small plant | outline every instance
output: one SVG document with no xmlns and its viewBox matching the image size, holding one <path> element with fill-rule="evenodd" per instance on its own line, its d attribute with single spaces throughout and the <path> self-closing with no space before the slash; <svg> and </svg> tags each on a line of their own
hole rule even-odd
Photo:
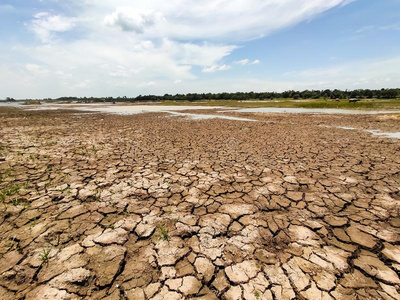
<svg viewBox="0 0 400 300">
<path fill-rule="evenodd" d="M 7 195 L 5 196 L 12 196 L 18 193 L 20 189 L 20 186 L 19 185 L 13 184 L 13 185 L 5 190 L 4 189 L 4 193 Z"/>
<path fill-rule="evenodd" d="M 7 196 L 13 196 L 19 192 L 21 186 L 14 184 L 13 185 L 7 188 L 0 191 L 0 200 L 4 202 L 5 201 Z"/>
<path fill-rule="evenodd" d="M 255 290 L 254 293 L 254 295 L 257 300 L 260 299 L 260 292 L 257 290 Z"/>
<path fill-rule="evenodd" d="M 159 231 L 159 235 L 160 239 L 168 241 L 170 240 L 170 237 L 168 229 L 166 228 L 164 223 L 160 223 L 158 226 Z"/>
<path fill-rule="evenodd" d="M 50 248 L 43 248 L 41 253 L 40 254 L 40 258 L 43 263 L 46 263 L 48 261 L 51 250 Z"/>
<path fill-rule="evenodd" d="M 13 206 L 17 206 L 21 203 L 20 202 L 19 198 L 14 198 L 12 201 Z"/>
</svg>

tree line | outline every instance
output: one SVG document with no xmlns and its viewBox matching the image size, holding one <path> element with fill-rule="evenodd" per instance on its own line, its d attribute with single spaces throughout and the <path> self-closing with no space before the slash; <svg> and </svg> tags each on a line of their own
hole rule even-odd
<svg viewBox="0 0 400 300">
<path fill-rule="evenodd" d="M 80 97 L 62 97 L 55 99 L 47 98 L 42 100 L 70 101 L 93 102 L 139 102 L 162 101 L 190 101 L 213 100 L 259 100 L 282 99 L 338 99 L 363 98 L 370 99 L 374 98 L 381 99 L 393 99 L 400 98 L 400 88 L 395 89 L 378 89 L 374 90 L 368 89 L 346 90 L 340 90 L 336 89 L 332 90 L 328 89 L 324 90 L 312 90 L 296 91 L 292 90 L 281 92 L 247 92 L 225 93 L 199 93 L 177 94 L 174 95 L 166 94 L 162 96 L 158 95 L 140 95 L 136 97 Z M 9 98 L 6 100 L 10 100 L 13 98 Z"/>
</svg>

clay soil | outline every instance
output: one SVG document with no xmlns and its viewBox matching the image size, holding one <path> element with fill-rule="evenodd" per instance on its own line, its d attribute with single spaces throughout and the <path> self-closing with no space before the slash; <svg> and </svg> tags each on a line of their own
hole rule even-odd
<svg viewBox="0 0 400 300">
<path fill-rule="evenodd" d="M 189 120 L 160 113 L 123 116 L 65 111 L 26 111 L 0 107 L 0 299 L 155 299 L 228 299 L 400 299 L 400 140 L 372 136 L 368 132 L 333 128 L 339 126 L 400 131 L 399 118 L 389 116 L 283 115 L 240 114 L 259 122 L 220 120 Z"/>
</svg>

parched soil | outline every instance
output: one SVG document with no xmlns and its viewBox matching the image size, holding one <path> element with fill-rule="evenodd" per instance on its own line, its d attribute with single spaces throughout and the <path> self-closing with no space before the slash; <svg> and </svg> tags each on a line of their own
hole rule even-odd
<svg viewBox="0 0 400 300">
<path fill-rule="evenodd" d="M 212 119 L 196 121 L 159 113 L 124 116 L 84 113 L 73 111 L 28 111 L 0 108 L 0 299 L 135 299 L 201 299 L 205 300 L 220 299 L 400 299 L 400 140 L 376 137 L 366 132 L 334 128 L 339 126 L 400 131 L 399 118 L 371 116 L 278 115 L 240 114 L 260 121 L 248 122 Z"/>
</svg>

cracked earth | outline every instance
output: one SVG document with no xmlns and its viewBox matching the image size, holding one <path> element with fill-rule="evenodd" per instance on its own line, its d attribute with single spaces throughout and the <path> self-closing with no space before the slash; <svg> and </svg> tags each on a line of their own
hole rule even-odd
<svg viewBox="0 0 400 300">
<path fill-rule="evenodd" d="M 400 131 L 400 120 L 387 116 L 355 116 L 230 114 L 258 120 L 254 122 L 223 120 L 189 120 L 160 113 L 125 116 L 57 111 L 28 111 L 0 108 L 0 296 L 1 300 L 16 299 L 154 299 L 251 300 L 270 299 L 400 299 L 400 140 L 375 137 L 366 132 L 345 130 L 331 126 L 343 126 Z"/>
</svg>

